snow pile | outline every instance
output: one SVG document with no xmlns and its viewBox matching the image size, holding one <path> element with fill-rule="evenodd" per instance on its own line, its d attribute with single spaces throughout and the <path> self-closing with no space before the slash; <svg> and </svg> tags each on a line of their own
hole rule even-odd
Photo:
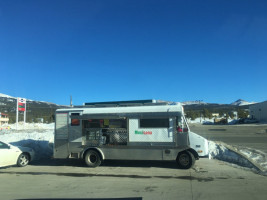
<svg viewBox="0 0 267 200">
<path fill-rule="evenodd" d="M 243 158 L 238 154 L 230 150 L 221 144 L 210 141 L 209 142 L 209 158 L 212 159 L 216 159 L 232 163 L 245 167 L 252 168 L 254 167 L 247 159 Z"/>
<path fill-rule="evenodd" d="M 18 125 L 18 127 L 16 127 L 16 124 L 9 124 L 4 126 L 8 126 L 12 129 L 16 129 L 17 128 L 19 130 L 31 130 L 29 129 L 36 130 L 54 130 L 54 128 L 55 124 L 53 123 L 49 124 L 37 123 L 26 123 L 24 124 L 23 122 L 19 122 Z"/>
<path fill-rule="evenodd" d="M 237 149 L 236 147 L 232 147 L 228 145 L 226 145 L 230 147 L 228 148 L 224 146 L 224 145 L 219 142 L 217 142 L 209 141 L 209 159 L 216 159 L 231 163 L 236 165 L 235 167 L 239 166 L 251 169 L 253 171 L 259 173 L 263 175 L 267 175 L 267 155 L 264 153 L 260 151 L 247 148 Z"/>
<path fill-rule="evenodd" d="M 197 118 L 193 120 L 189 119 L 187 119 L 189 123 L 194 123 L 209 124 L 213 124 L 214 120 L 212 117 L 211 119 L 207 118 L 203 119 L 205 118 Z"/>
<path fill-rule="evenodd" d="M 211 124 L 210 125 L 214 124 L 214 118 L 208 119 L 210 118 L 205 118 L 201 117 L 203 118 L 197 118 L 193 120 L 189 119 L 187 119 L 188 123 L 198 123 L 207 125 Z M 236 124 L 237 122 L 237 120 L 229 118 L 228 119 L 228 124 Z"/>
<path fill-rule="evenodd" d="M 30 147 L 31 148 L 35 151 L 35 159 L 38 160 L 45 158 L 49 158 L 51 157 L 53 153 L 54 133 L 54 123 L 50 124 L 36 124 L 32 123 L 34 124 L 25 124 L 25 129 L 23 129 L 23 125 L 19 125 L 18 130 L 12 129 L 17 126 L 14 124 L 10 125 L 11 129 L 7 130 L 4 132 L 0 132 L 0 141 L 6 142 L 16 146 Z"/>
<path fill-rule="evenodd" d="M 254 162 L 258 164 L 264 169 L 265 169 L 267 173 L 267 154 L 259 150 L 257 150 L 249 148 L 243 148 L 238 150 L 244 155 L 249 158 Z"/>
</svg>

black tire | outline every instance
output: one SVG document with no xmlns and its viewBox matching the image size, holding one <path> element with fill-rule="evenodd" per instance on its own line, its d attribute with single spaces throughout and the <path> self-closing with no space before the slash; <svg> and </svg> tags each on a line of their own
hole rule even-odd
<svg viewBox="0 0 267 200">
<path fill-rule="evenodd" d="M 86 162 L 87 166 L 92 167 L 96 167 L 100 165 L 101 163 L 101 158 L 98 152 L 94 150 L 90 150 L 86 153 L 85 158 L 85 164 Z"/>
<path fill-rule="evenodd" d="M 22 153 L 18 158 L 17 162 L 17 166 L 22 167 L 23 167 L 27 166 L 30 161 L 30 156 L 26 153 Z"/>
<path fill-rule="evenodd" d="M 193 154 L 191 152 L 187 151 L 182 151 L 184 152 L 180 152 L 177 157 L 176 161 L 179 168 L 184 169 L 189 169 L 194 166 L 195 162 L 195 158 Z"/>
</svg>

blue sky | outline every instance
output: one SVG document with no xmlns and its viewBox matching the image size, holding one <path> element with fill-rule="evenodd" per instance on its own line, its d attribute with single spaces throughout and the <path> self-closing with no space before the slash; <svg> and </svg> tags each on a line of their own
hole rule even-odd
<svg viewBox="0 0 267 200">
<path fill-rule="evenodd" d="M 233 0 L 199 1 L 181 0 L 177 1 L 163 0 L 78 0 L 69 1 L 65 0 L 12 1 L 0 0 L 0 64 L 1 76 L 0 93 L 61 104 L 69 104 L 69 98 L 72 94 L 74 104 L 79 105 L 85 102 L 148 99 L 159 99 L 173 101 L 180 101 L 201 100 L 212 103 L 230 103 L 240 98 L 250 101 L 267 101 L 266 89 L 267 83 L 267 1 Z"/>
</svg>

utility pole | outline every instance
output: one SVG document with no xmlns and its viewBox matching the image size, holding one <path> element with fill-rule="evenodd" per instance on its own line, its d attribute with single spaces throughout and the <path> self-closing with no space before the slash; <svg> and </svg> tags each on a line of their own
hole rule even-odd
<svg viewBox="0 0 267 200">
<path fill-rule="evenodd" d="M 26 104 L 26 100 L 25 99 L 25 104 L 24 117 L 24 122 L 23 127 L 25 130 L 26 117 L 26 108 L 27 108 Z"/>
<path fill-rule="evenodd" d="M 70 107 L 73 107 L 72 102 L 72 95 L 70 95 Z"/>
<path fill-rule="evenodd" d="M 19 101 L 17 97 L 17 101 L 16 112 L 16 130 L 18 130 L 18 113 L 19 115 L 18 108 L 18 101 Z"/>
<path fill-rule="evenodd" d="M 202 123 L 202 114 L 200 110 L 200 123 Z M 203 100 L 197 100 L 198 104 L 199 106 Z"/>
</svg>

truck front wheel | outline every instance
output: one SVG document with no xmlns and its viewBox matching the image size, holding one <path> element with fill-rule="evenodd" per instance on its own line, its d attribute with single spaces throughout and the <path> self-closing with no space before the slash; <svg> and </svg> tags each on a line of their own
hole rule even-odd
<svg viewBox="0 0 267 200">
<path fill-rule="evenodd" d="M 184 169 L 189 169 L 194 166 L 195 162 L 195 158 L 193 154 L 191 152 L 187 151 L 182 151 L 184 152 L 180 152 L 177 157 L 176 160 L 178 167 Z"/>
<path fill-rule="evenodd" d="M 85 164 L 86 162 L 87 166 L 92 167 L 96 167 L 100 165 L 101 163 L 101 157 L 100 157 L 98 152 L 94 150 L 90 150 L 86 153 L 85 158 Z"/>
</svg>

